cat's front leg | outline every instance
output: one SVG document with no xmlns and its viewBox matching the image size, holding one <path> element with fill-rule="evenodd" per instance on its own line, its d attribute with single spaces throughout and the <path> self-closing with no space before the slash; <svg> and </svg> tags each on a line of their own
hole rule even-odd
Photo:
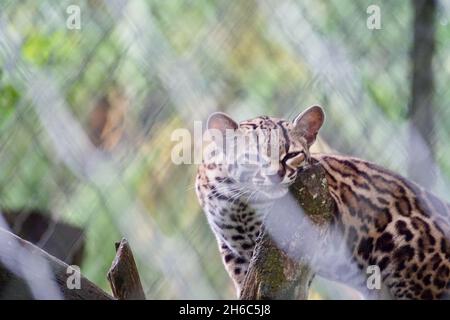
<svg viewBox="0 0 450 320">
<path fill-rule="evenodd" d="M 233 281 L 235 286 L 237 297 L 239 298 L 245 278 L 246 274 L 247 274 L 250 261 L 249 257 L 242 256 L 233 252 L 224 242 L 219 242 L 219 247 L 223 262 L 225 266 L 226 270 Z"/>
</svg>

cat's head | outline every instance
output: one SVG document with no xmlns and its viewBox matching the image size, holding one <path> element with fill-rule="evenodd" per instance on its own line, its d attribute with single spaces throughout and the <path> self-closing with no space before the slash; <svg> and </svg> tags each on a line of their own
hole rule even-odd
<svg viewBox="0 0 450 320">
<path fill-rule="evenodd" d="M 298 115 L 292 122 L 286 120 L 264 116 L 244 121 L 238 123 L 226 114 L 218 112 L 212 114 L 209 118 L 207 124 L 207 128 L 223 138 L 222 148 L 224 165 L 230 178 L 248 188 L 271 192 L 276 196 L 277 190 L 286 188 L 295 181 L 298 169 L 307 164 L 309 159 L 309 148 L 313 144 L 325 118 L 322 108 L 318 106 L 312 106 Z"/>
</svg>

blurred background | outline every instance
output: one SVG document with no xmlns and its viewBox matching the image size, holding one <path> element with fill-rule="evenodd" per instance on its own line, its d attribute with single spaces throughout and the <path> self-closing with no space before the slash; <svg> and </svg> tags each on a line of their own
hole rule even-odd
<svg viewBox="0 0 450 320">
<path fill-rule="evenodd" d="M 226 111 L 239 121 L 261 115 L 292 118 L 309 105 L 321 104 L 328 118 L 321 132 L 321 150 L 353 155 L 381 164 L 418 182 L 449 201 L 450 173 L 450 1 L 384 1 L 202 0 L 194 1 L 120 0 L 22 1 L 0 0 L 0 209 L 11 230 L 70 264 L 78 264 L 86 277 L 110 293 L 106 273 L 115 255 L 114 243 L 124 237 L 128 239 L 135 255 L 146 295 L 150 299 L 192 298 L 199 299 L 234 298 L 234 290 L 220 260 L 216 242 L 197 201 L 194 190 L 195 165 L 174 165 L 171 160 L 173 130 L 183 127 L 192 131 L 194 121 L 203 121 L 214 110 Z M 345 292 L 327 282 L 315 281 L 311 299 L 336 299 L 349 296 Z M 79 8 L 79 28 L 70 16 L 74 13 Z M 379 10 L 379 28 L 372 21 Z"/>
</svg>

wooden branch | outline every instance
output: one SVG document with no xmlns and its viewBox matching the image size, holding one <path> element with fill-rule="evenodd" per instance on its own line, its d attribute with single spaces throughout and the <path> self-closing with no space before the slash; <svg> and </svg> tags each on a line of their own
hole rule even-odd
<svg viewBox="0 0 450 320">
<path fill-rule="evenodd" d="M 30 280 L 37 283 L 42 283 L 46 281 L 51 281 L 60 291 L 64 299 L 71 300 L 111 300 L 113 298 L 80 274 L 80 289 L 70 289 L 68 285 L 68 279 L 73 273 L 68 272 L 69 266 L 65 263 L 44 251 L 36 246 L 5 230 L 0 228 L 0 237 L 1 241 L 0 250 L 0 299 L 35 299 L 28 284 Z M 49 265 L 53 279 L 43 279 L 43 275 L 28 264 L 29 257 L 33 257 L 43 259 Z M 14 266 L 14 270 L 8 269 L 5 264 Z M 26 260 L 24 252 L 30 255 Z M 27 280 L 24 279 L 24 272 L 26 272 Z M 18 245 L 21 249 L 19 253 L 17 249 Z"/>
<path fill-rule="evenodd" d="M 130 247 L 126 239 L 122 239 L 120 243 L 116 243 L 116 255 L 111 267 L 107 275 L 108 280 L 110 283 L 114 297 L 120 300 L 145 300 L 145 295 L 141 283 L 136 264 Z"/>
<path fill-rule="evenodd" d="M 290 193 L 298 204 L 304 209 L 304 216 L 298 208 L 285 208 L 282 204 L 286 199 L 280 201 L 280 206 L 274 205 L 275 210 L 269 214 L 262 232 L 257 241 L 253 257 L 250 263 L 249 270 L 245 279 L 240 299 L 247 300 L 274 299 L 298 299 L 305 300 L 308 296 L 309 287 L 314 275 L 309 264 L 311 257 L 305 250 L 299 250 L 300 244 L 308 243 L 307 228 L 311 229 L 311 225 L 316 226 L 318 236 L 324 235 L 331 220 L 335 205 L 329 193 L 324 169 L 319 164 L 315 163 L 299 173 L 295 182 L 291 188 Z M 277 226 L 273 227 L 266 222 L 271 219 L 277 220 Z M 299 219 L 308 219 L 308 224 L 298 223 Z M 276 241 L 272 238 L 272 234 L 278 234 Z M 270 230 L 274 227 L 280 231 Z M 284 230 L 290 230 L 283 235 Z"/>
</svg>

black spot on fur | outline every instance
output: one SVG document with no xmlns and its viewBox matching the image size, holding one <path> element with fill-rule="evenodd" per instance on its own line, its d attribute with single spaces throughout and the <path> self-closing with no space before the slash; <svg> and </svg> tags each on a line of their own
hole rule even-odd
<svg viewBox="0 0 450 320">
<path fill-rule="evenodd" d="M 359 243 L 358 250 L 358 254 L 362 256 L 365 260 L 367 260 L 372 252 L 373 248 L 373 238 L 371 237 L 367 238 L 363 238 Z M 373 264 L 371 263 L 369 262 L 369 264 Z"/>
<path fill-rule="evenodd" d="M 383 205 L 388 205 L 389 203 L 388 201 L 381 197 L 377 197 L 378 202 L 379 202 Z"/>
<path fill-rule="evenodd" d="M 405 262 L 409 261 L 414 257 L 415 251 L 410 245 L 404 245 L 394 251 L 394 259 L 397 261 L 399 270 L 404 269 L 405 265 Z"/>
<path fill-rule="evenodd" d="M 245 233 L 245 231 L 242 226 L 236 226 L 235 229 L 238 233 L 243 234 Z"/>
<path fill-rule="evenodd" d="M 383 232 L 386 228 L 388 224 L 392 221 L 392 216 L 387 208 L 378 213 L 375 219 L 375 226 L 378 232 Z"/>
<path fill-rule="evenodd" d="M 443 238 L 441 238 L 441 249 L 447 259 L 450 259 L 450 252 L 449 241 L 447 239 Z"/>
<path fill-rule="evenodd" d="M 384 256 L 378 264 L 379 269 L 380 267 L 380 271 L 382 271 L 386 268 L 390 261 L 390 258 L 387 256 L 385 256 L 385 258 Z"/>
<path fill-rule="evenodd" d="M 391 234 L 387 232 L 385 232 L 377 239 L 376 244 L 376 250 L 378 250 L 384 252 L 388 252 L 392 251 L 394 247 L 393 238 Z"/>
<path fill-rule="evenodd" d="M 396 208 L 399 213 L 400 214 L 404 216 L 409 217 L 411 214 L 411 206 L 408 199 L 407 198 L 403 196 L 404 197 L 400 197 L 395 203 Z"/>
<path fill-rule="evenodd" d="M 441 263 L 442 261 L 441 257 L 440 257 L 439 253 L 435 253 L 431 259 L 431 263 L 433 264 L 432 267 L 432 269 L 437 269 Z"/>
<path fill-rule="evenodd" d="M 232 254 L 228 254 L 224 256 L 224 259 L 226 263 L 230 262 L 233 258 L 234 260 L 234 255 Z"/>
<path fill-rule="evenodd" d="M 410 241 L 413 237 L 413 233 L 409 230 L 405 221 L 401 220 L 400 220 L 396 222 L 396 228 L 399 234 L 404 236 L 406 241 Z"/>
<path fill-rule="evenodd" d="M 433 299 L 433 295 L 431 291 L 428 288 L 427 290 L 423 291 L 420 297 L 420 298 L 425 300 L 429 300 Z"/>
<path fill-rule="evenodd" d="M 238 264 L 243 264 L 247 262 L 247 260 L 245 258 L 239 257 L 235 259 L 235 263 Z"/>
<path fill-rule="evenodd" d="M 423 279 L 423 281 L 422 279 L 423 283 L 427 286 L 431 284 L 431 274 L 427 274 Z"/>
</svg>

